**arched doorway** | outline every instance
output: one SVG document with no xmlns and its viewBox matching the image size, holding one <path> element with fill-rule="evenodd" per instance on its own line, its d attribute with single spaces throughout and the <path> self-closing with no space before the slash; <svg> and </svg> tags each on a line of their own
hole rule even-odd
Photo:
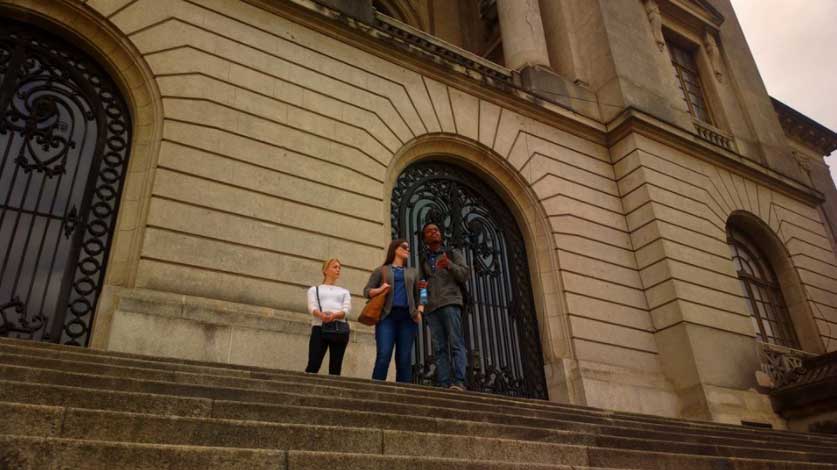
<svg viewBox="0 0 837 470">
<path fill-rule="evenodd" d="M 423 247 L 420 237 L 422 224 L 432 221 L 443 230 L 446 246 L 462 250 L 472 271 L 467 287 L 473 302 L 465 309 L 465 337 L 468 354 L 468 385 L 470 390 L 547 399 L 542 353 L 524 241 L 513 215 L 496 193 L 475 175 L 460 167 L 439 161 L 421 161 L 408 166 L 396 181 L 391 200 L 392 236 L 407 238 L 413 247 Z M 414 382 L 432 384 L 435 370 L 428 326 L 424 325 L 419 334 L 414 355 Z M 422 248 L 412 252 L 412 266 L 418 265 L 418 258 L 425 255 Z"/>
<path fill-rule="evenodd" d="M 131 122 L 127 107 L 112 80 L 92 59 L 60 39 L 34 26 L 4 18 L 0 34 L 0 335 L 86 346 L 89 339 L 94 312 L 104 279 L 129 153 Z"/>
</svg>

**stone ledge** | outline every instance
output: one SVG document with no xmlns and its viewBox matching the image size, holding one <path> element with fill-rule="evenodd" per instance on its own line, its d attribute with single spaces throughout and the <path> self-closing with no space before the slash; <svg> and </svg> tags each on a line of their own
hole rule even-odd
<svg viewBox="0 0 837 470">
<path fill-rule="evenodd" d="M 99 333 L 108 337 L 100 341 L 107 350 L 162 357 L 302 371 L 307 363 L 308 347 L 311 326 L 307 314 L 303 313 L 144 289 L 115 289 L 112 294 L 115 307 L 107 330 Z M 375 342 L 372 328 L 351 321 L 352 333 L 343 364 L 343 376 L 368 378 L 374 364 Z M 323 361 L 320 373 L 327 373 L 329 358 Z M 390 375 L 394 374 L 394 364 L 390 365 Z"/>
<path fill-rule="evenodd" d="M 200 322 L 215 325 L 294 333 L 307 335 L 310 330 L 310 322 L 306 313 L 237 303 L 226 301 L 138 288 L 136 289 L 116 289 L 113 294 L 117 311 L 160 316 Z M 352 332 L 364 335 L 374 335 L 374 328 L 351 321 Z"/>
</svg>

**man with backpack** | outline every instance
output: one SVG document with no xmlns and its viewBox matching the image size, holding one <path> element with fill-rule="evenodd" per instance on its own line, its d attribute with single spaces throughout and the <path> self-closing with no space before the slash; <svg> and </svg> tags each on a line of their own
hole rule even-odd
<svg viewBox="0 0 837 470">
<path fill-rule="evenodd" d="M 442 233 L 435 223 L 426 223 L 422 229 L 422 235 L 426 250 L 426 254 L 420 265 L 422 276 L 426 281 L 428 292 L 428 301 L 425 307 L 426 317 L 430 324 L 431 336 L 437 367 L 437 380 L 440 386 L 460 391 L 465 391 L 466 355 L 462 324 L 463 320 L 462 314 L 465 301 L 464 285 L 469 275 L 469 269 L 462 254 L 455 250 L 445 250 L 442 241 Z"/>
</svg>

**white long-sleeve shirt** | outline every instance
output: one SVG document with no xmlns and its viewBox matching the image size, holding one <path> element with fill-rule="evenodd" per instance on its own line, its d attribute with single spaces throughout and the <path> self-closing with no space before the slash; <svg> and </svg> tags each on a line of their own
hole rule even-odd
<svg viewBox="0 0 837 470">
<path fill-rule="evenodd" d="M 346 317 L 337 321 L 345 321 L 351 309 L 351 296 L 348 290 L 338 286 L 321 284 L 319 287 L 319 301 L 322 308 L 319 307 L 317 302 L 316 285 L 308 289 L 308 310 L 312 317 L 311 323 L 313 327 L 322 325 L 322 321 L 313 314 L 314 310 L 319 310 L 324 312 L 343 311 Z"/>
</svg>

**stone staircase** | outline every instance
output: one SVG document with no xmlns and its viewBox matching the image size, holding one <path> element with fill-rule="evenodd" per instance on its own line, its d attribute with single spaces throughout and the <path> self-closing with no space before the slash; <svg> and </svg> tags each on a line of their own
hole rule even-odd
<svg viewBox="0 0 837 470">
<path fill-rule="evenodd" d="M 0 340 L 0 470 L 39 469 L 353 469 L 565 469 L 576 468 L 696 470 L 837 469 L 837 436 L 797 433 L 670 419 L 560 404 L 344 378 L 334 378 L 278 370 L 142 356 L 5 339 Z"/>
</svg>

